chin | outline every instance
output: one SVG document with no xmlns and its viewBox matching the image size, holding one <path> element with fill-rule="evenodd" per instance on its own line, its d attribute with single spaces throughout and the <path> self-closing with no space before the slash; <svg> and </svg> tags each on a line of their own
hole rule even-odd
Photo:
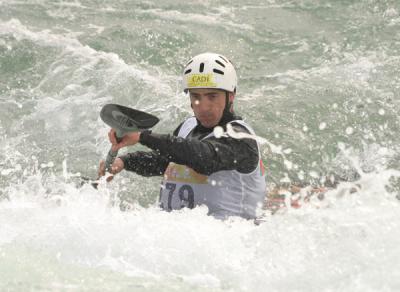
<svg viewBox="0 0 400 292">
<path fill-rule="evenodd" d="M 206 128 L 211 128 L 215 127 L 216 123 L 210 122 L 206 122 L 200 121 L 201 125 Z"/>
</svg>

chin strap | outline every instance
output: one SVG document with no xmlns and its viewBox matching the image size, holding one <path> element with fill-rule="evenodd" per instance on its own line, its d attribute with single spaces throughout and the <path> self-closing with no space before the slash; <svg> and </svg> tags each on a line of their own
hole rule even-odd
<svg viewBox="0 0 400 292">
<path fill-rule="evenodd" d="M 230 92 L 226 91 L 226 100 L 225 104 L 224 113 L 231 112 L 232 102 L 229 101 L 229 93 Z"/>
<path fill-rule="evenodd" d="M 229 101 L 229 93 L 230 92 L 226 91 L 226 99 L 225 106 L 222 117 L 221 118 L 218 124 L 221 125 L 225 125 L 228 121 L 232 120 L 232 119 L 234 115 L 232 111 L 231 112 L 232 102 Z"/>
</svg>

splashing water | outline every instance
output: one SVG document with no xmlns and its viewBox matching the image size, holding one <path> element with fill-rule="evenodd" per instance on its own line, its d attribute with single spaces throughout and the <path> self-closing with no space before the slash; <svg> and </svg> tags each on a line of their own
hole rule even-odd
<svg viewBox="0 0 400 292">
<path fill-rule="evenodd" d="M 108 3 L 97 1 L 0 1 L 0 176 L 0 291 L 11 291 L 282 291 L 398 291 L 400 287 L 400 216 L 398 211 L 400 192 L 399 136 L 400 44 L 400 4 L 396 1 L 347 1 L 289 0 L 224 2 L 220 1 L 115 1 Z M 208 51 L 219 52 L 231 58 L 239 74 L 238 94 L 235 99 L 235 110 L 253 127 L 262 146 L 262 158 L 266 166 L 268 186 L 295 183 L 320 186 L 330 177 L 336 179 L 334 188 L 329 188 L 321 201 L 317 196 L 305 199 L 300 192 L 301 208 L 292 208 L 287 196 L 285 208 L 274 214 L 261 209 L 261 225 L 235 217 L 223 222 L 208 216 L 205 207 L 168 213 L 156 207 L 161 177 L 143 178 L 131 173 L 121 173 L 110 183 L 101 180 L 97 191 L 88 184 L 80 185 L 80 176 L 96 178 L 98 162 L 108 150 L 107 128 L 98 117 L 101 106 L 108 102 L 119 103 L 155 114 L 162 120 L 153 131 L 168 134 L 185 118 L 192 114 L 187 96 L 180 91 L 181 68 L 192 55 Z M 140 145 L 126 151 L 145 150 Z"/>
</svg>

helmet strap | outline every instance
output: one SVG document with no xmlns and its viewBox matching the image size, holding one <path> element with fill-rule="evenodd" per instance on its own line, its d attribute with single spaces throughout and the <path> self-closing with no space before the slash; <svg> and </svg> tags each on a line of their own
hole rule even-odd
<svg viewBox="0 0 400 292">
<path fill-rule="evenodd" d="M 227 90 L 225 93 L 226 93 L 226 100 L 225 105 L 224 112 L 231 112 L 232 104 L 232 102 L 230 102 L 229 95 L 230 94 Z"/>
</svg>

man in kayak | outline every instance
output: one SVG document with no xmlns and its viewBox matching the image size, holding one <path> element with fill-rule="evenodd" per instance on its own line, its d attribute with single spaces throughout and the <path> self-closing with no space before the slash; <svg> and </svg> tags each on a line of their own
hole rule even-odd
<svg viewBox="0 0 400 292">
<path fill-rule="evenodd" d="M 240 216 L 247 219 L 252 219 L 256 217 L 257 210 L 262 207 L 266 189 L 265 175 L 258 143 L 254 138 L 254 131 L 239 117 L 234 114 L 233 107 L 237 84 L 237 75 L 232 63 L 224 56 L 212 53 L 205 53 L 196 56 L 189 61 L 183 70 L 183 89 L 189 96 L 194 115 L 181 123 L 171 135 L 157 134 L 147 130 L 128 134 L 117 144 L 114 128 L 108 134 L 113 150 L 138 143 L 146 146 L 154 151 L 148 152 L 138 151 L 121 156 L 114 161 L 111 173 L 116 174 L 123 170 L 133 171 L 142 176 L 153 176 L 160 175 L 164 176 L 160 192 L 159 204 L 162 209 L 170 211 L 186 207 L 193 208 L 198 205 L 207 205 L 210 214 L 218 218 L 224 219 L 230 216 Z M 105 175 L 104 162 L 100 163 L 99 176 Z"/>
</svg>

